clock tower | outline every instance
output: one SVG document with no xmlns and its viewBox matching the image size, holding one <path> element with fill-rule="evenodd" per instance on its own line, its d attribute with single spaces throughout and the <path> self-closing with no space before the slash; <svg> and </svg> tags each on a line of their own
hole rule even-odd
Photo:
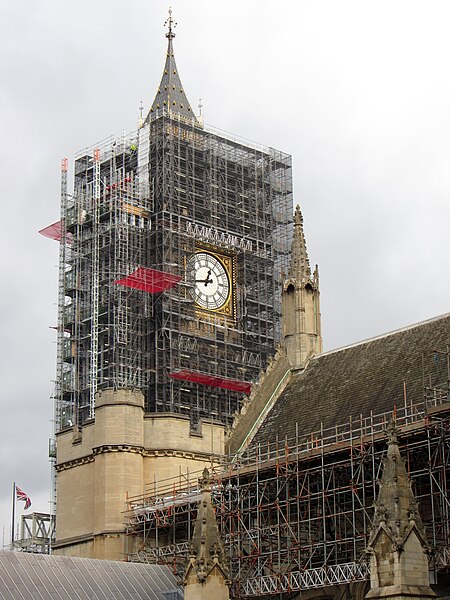
<svg viewBox="0 0 450 600">
<path fill-rule="evenodd" d="M 287 269 L 292 235 L 292 190 L 291 157 L 283 152 L 244 141 L 203 125 L 193 112 L 182 85 L 173 51 L 174 25 L 171 15 L 167 21 L 167 52 L 162 78 L 150 108 L 138 131 L 83 151 L 75 159 L 74 195 L 67 195 L 67 169 L 63 171 L 58 343 L 57 426 L 80 425 L 94 416 L 95 393 L 104 389 L 139 389 L 145 396 L 145 412 L 187 414 L 194 429 L 203 418 L 211 418 L 228 425 L 280 339 L 281 273 Z"/>
</svg>

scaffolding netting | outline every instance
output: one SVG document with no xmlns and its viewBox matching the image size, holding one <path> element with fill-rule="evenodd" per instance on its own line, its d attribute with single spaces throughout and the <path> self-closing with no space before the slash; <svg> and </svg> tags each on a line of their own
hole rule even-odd
<svg viewBox="0 0 450 600">
<path fill-rule="evenodd" d="M 244 393 L 249 394 L 251 390 L 251 383 L 227 378 L 223 378 L 189 370 L 181 370 L 170 374 L 171 378 L 198 383 L 212 387 L 221 388 Z"/>
<path fill-rule="evenodd" d="M 119 280 L 114 281 L 114 284 L 122 285 L 150 293 L 154 293 L 163 292 L 176 286 L 182 277 L 150 268 L 138 267 L 133 273 Z"/>
</svg>

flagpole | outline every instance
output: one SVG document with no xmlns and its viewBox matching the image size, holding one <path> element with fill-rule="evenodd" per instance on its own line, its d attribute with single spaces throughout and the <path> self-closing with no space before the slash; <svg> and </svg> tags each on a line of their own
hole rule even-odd
<svg viewBox="0 0 450 600">
<path fill-rule="evenodd" d="M 15 519 L 15 491 L 16 485 L 14 481 L 13 483 L 12 496 L 12 522 L 11 543 L 11 550 L 13 550 L 14 540 Z"/>
</svg>

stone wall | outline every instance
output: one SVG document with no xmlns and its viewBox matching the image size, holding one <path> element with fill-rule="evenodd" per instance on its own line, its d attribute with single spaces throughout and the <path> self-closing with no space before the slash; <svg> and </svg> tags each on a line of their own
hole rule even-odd
<svg viewBox="0 0 450 600">
<path fill-rule="evenodd" d="M 212 422 L 202 422 L 200 431 L 191 432 L 189 419 L 183 416 L 170 414 L 145 415 L 143 394 L 136 390 L 104 390 L 97 395 L 95 419 L 85 424 L 81 430 L 75 428 L 62 431 L 57 435 L 57 458 L 56 462 L 57 480 L 56 531 L 55 554 L 119 560 L 124 559 L 125 547 L 125 535 L 124 514 L 128 497 L 144 494 L 146 484 L 178 476 L 194 477 L 224 453 L 225 426 Z"/>
</svg>

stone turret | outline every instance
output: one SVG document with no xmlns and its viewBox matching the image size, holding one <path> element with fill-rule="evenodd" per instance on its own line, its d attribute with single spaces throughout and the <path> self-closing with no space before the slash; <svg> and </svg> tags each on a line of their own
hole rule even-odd
<svg viewBox="0 0 450 600">
<path fill-rule="evenodd" d="M 286 350 L 287 356 L 292 368 L 304 368 L 311 357 L 322 350 L 319 280 L 318 266 L 311 276 L 311 272 L 303 228 L 303 218 L 298 204 L 294 216 L 294 231 L 292 245 L 292 253 L 288 276 L 284 282 L 282 296 L 283 344 Z"/>
<path fill-rule="evenodd" d="M 374 522 L 366 551 L 370 557 L 371 588 L 365 598 L 373 600 L 384 599 L 397 600 L 434 598 L 435 594 L 429 585 L 429 571 L 427 554 L 430 550 L 416 502 L 398 446 L 397 430 L 393 419 L 388 428 L 388 446 L 379 493 L 375 506 Z"/>
<path fill-rule="evenodd" d="M 229 600 L 229 588 L 230 584 L 223 543 L 221 539 L 211 499 L 211 481 L 208 469 L 205 468 L 200 482 L 201 494 L 190 553 L 189 562 L 184 579 L 184 600 Z"/>
</svg>

